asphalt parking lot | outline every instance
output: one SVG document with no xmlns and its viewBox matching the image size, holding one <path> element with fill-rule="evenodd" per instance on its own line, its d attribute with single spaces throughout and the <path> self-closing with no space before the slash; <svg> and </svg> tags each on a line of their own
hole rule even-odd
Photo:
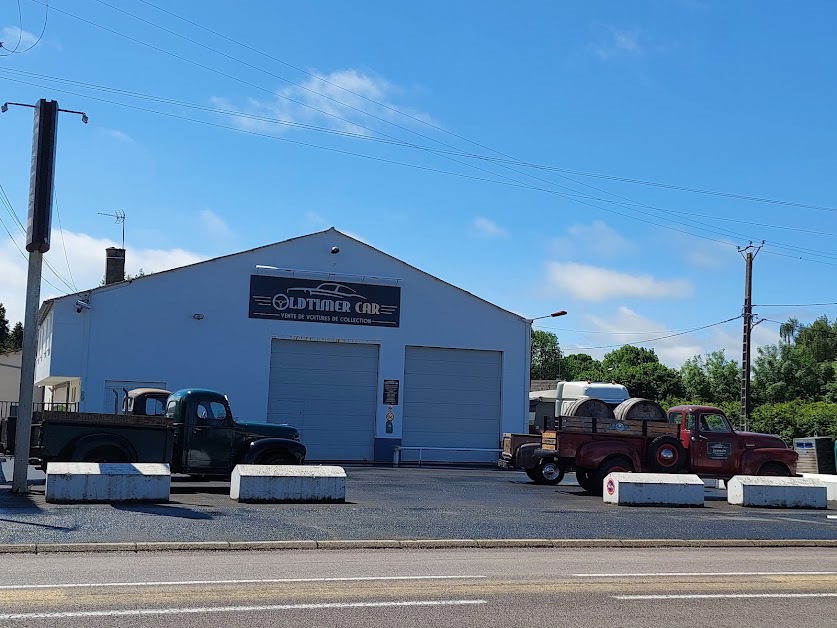
<svg viewBox="0 0 837 628">
<path fill-rule="evenodd" d="M 0 544 L 150 541 L 353 540 L 392 539 L 495 539 L 518 538 L 580 539 L 837 539 L 837 521 L 826 516 L 835 511 L 752 509 L 728 505 L 724 490 L 707 489 L 704 508 L 621 507 L 604 504 L 601 498 L 588 495 L 575 482 L 571 473 L 559 486 L 533 485 L 523 472 L 484 468 L 347 467 L 346 504 L 239 504 L 229 499 L 229 483 L 173 481 L 171 501 L 163 504 L 59 505 L 44 502 L 44 486 L 35 485 L 28 496 L 13 495 L 8 484 L 0 486 Z"/>
</svg>

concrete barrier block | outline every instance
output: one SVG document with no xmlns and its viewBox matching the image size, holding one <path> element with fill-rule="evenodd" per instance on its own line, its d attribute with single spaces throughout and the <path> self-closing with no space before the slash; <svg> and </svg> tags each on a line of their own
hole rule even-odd
<svg viewBox="0 0 837 628">
<path fill-rule="evenodd" d="M 676 506 L 704 506 L 704 482 L 697 475 L 683 474 L 633 473 L 615 472 L 608 475 L 604 481 L 603 502 L 621 505 Z"/>
<path fill-rule="evenodd" d="M 100 503 L 123 502 L 161 502 L 169 500 L 171 475 L 169 465 L 156 463 L 84 463 L 52 462 L 47 466 L 45 498 L 48 503 Z"/>
<path fill-rule="evenodd" d="M 340 503 L 345 502 L 345 486 L 346 474 L 343 468 L 338 466 L 263 465 L 237 465 L 232 473 L 230 495 L 231 499 L 241 502 L 329 502 Z"/>
<path fill-rule="evenodd" d="M 837 501 L 837 475 L 810 473 L 801 473 L 800 475 L 804 478 L 821 481 L 826 487 L 827 491 L 827 501 Z"/>
<path fill-rule="evenodd" d="M 827 488 L 821 481 L 809 478 L 797 477 L 762 476 L 736 476 L 727 482 L 728 502 L 731 504 L 752 507 L 797 508 L 812 508 L 825 509 L 827 505 Z"/>
</svg>

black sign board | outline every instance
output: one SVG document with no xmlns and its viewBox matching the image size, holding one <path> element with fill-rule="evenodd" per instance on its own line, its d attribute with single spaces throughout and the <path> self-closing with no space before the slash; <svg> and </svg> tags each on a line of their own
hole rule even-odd
<svg viewBox="0 0 837 628">
<path fill-rule="evenodd" d="M 400 322 L 400 287 L 353 283 L 341 281 L 326 281 L 257 275 L 251 275 L 249 302 L 249 318 L 255 318 L 353 325 L 398 327 Z"/>
<path fill-rule="evenodd" d="M 731 456 L 731 443 L 710 443 L 707 449 L 709 458 L 715 460 L 728 460 Z"/>
<path fill-rule="evenodd" d="M 29 212 L 27 226 L 26 251 L 46 253 L 50 248 L 51 217 L 56 146 L 58 102 L 40 99 L 35 109 L 30 179 Z"/>
<path fill-rule="evenodd" d="M 383 391 L 383 405 L 398 405 L 399 401 L 399 388 L 400 380 L 384 380 Z"/>
</svg>

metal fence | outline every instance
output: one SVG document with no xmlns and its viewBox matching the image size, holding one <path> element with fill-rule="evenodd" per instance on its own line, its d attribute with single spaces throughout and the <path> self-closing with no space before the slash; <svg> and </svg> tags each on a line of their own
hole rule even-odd
<svg viewBox="0 0 837 628">
<path fill-rule="evenodd" d="M 41 402 L 39 403 L 33 403 L 33 412 L 48 410 L 75 412 L 79 411 L 79 402 Z M 15 401 L 0 401 L 0 418 L 18 417 L 18 413 L 19 403 Z"/>
</svg>

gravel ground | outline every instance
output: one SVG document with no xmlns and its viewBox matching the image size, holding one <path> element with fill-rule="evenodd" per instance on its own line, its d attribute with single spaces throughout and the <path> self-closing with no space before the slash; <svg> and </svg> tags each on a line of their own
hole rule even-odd
<svg viewBox="0 0 837 628">
<path fill-rule="evenodd" d="M 44 502 L 44 487 L 36 485 L 26 497 L 12 494 L 8 485 L 0 486 L 0 543 L 60 543 L 142 541 L 243 541 L 256 540 L 548 538 L 555 539 L 837 539 L 837 520 L 827 519 L 828 511 L 803 510 L 745 509 L 727 504 L 724 490 L 706 489 L 706 505 L 702 508 L 621 507 L 604 504 L 578 487 L 570 473 L 560 486 L 534 486 L 522 472 L 490 469 L 347 467 L 346 504 L 278 504 L 246 505 L 231 501 L 227 483 L 173 481 L 171 501 L 163 504 L 57 505 Z"/>
</svg>

